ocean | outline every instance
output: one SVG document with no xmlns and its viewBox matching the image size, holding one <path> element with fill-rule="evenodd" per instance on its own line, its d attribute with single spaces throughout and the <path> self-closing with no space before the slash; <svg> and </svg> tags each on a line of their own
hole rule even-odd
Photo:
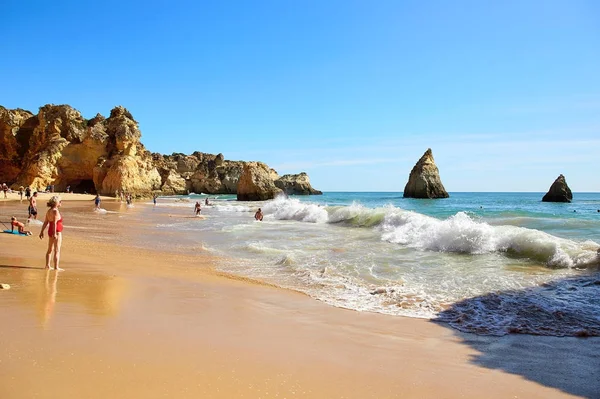
<svg viewBox="0 0 600 399">
<path fill-rule="evenodd" d="M 217 269 L 301 292 L 336 307 L 400 316 L 424 318 L 448 324 L 461 331 L 492 335 L 515 333 L 562 336 L 600 336 L 600 193 L 574 193 L 573 203 L 541 203 L 542 193 L 450 193 L 450 198 L 435 200 L 403 199 L 402 193 L 380 192 L 329 192 L 319 196 L 296 196 L 260 202 L 239 202 L 229 195 L 209 196 L 212 206 L 204 206 L 205 195 L 160 197 L 156 206 L 144 205 L 144 229 L 153 229 L 153 235 L 137 234 L 135 245 L 185 253 L 210 253 L 220 258 Z M 116 224 L 125 222 L 126 215 L 106 214 L 103 218 Z M 194 201 L 201 201 L 203 218 L 193 218 Z M 260 207 L 265 215 L 263 222 L 254 221 L 253 214 Z"/>
</svg>

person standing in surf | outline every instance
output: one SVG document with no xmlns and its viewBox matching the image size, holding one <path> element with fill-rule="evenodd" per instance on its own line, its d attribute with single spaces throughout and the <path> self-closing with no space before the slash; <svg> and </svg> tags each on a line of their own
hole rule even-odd
<svg viewBox="0 0 600 399">
<path fill-rule="evenodd" d="M 254 216 L 256 221 L 262 221 L 264 216 L 260 207 L 257 212 L 256 212 Z"/>
<path fill-rule="evenodd" d="M 95 206 L 95 210 L 100 210 L 100 207 L 101 199 L 98 193 L 94 199 Z"/>
<path fill-rule="evenodd" d="M 53 258 L 54 268 L 56 270 L 63 270 L 59 268 L 60 257 L 60 253 L 62 242 L 63 220 L 59 210 L 61 203 L 60 197 L 55 195 L 51 197 L 47 204 L 50 209 L 47 212 L 45 218 L 39 237 L 42 239 L 44 238 L 44 231 L 47 225 L 48 227 L 48 233 L 49 241 L 45 259 L 46 261 L 45 269 L 51 269 L 51 258 Z"/>
<path fill-rule="evenodd" d="M 198 216 L 200 215 L 201 211 L 201 206 L 199 202 L 197 201 L 195 205 L 195 215 Z"/>
</svg>

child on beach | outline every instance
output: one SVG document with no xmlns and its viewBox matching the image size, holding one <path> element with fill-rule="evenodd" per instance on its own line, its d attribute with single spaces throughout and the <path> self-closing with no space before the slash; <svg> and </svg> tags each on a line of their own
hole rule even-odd
<svg viewBox="0 0 600 399">
<path fill-rule="evenodd" d="M 21 222 L 18 221 L 16 217 L 12 216 L 14 217 L 11 217 L 11 232 L 14 231 L 14 228 L 17 227 L 19 233 L 22 234 L 29 235 L 33 234 L 31 232 L 24 229 L 25 225 Z"/>
</svg>

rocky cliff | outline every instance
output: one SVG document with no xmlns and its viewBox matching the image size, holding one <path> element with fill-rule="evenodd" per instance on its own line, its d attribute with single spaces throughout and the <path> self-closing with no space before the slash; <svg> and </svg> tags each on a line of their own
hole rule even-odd
<svg viewBox="0 0 600 399">
<path fill-rule="evenodd" d="M 431 199 L 438 198 L 448 198 L 449 196 L 442 183 L 439 175 L 439 171 L 434 160 L 431 149 L 428 149 L 412 169 L 407 183 L 404 190 L 404 198 L 427 198 Z"/>
<path fill-rule="evenodd" d="M 551 186 L 549 190 L 542 199 L 542 202 L 571 202 L 573 198 L 572 193 L 566 182 L 565 177 L 561 174 L 554 182 Z"/>
<path fill-rule="evenodd" d="M 214 194 L 236 194 L 244 169 L 245 161 L 226 161 L 221 153 L 217 155 L 195 152 L 190 155 L 181 154 L 163 155 L 147 151 L 141 142 L 141 134 L 138 124 L 128 110 L 121 106 L 115 107 L 107 119 L 99 114 L 88 121 L 75 109 L 67 105 L 44 105 L 36 115 L 22 109 L 10 110 L 0 106 L 0 183 L 7 182 L 14 188 L 28 185 L 36 189 L 42 189 L 49 185 L 54 185 L 56 191 L 62 191 L 69 185 L 74 192 L 86 192 L 114 195 L 116 191 L 125 191 L 137 196 L 148 196 L 153 192 L 161 192 L 165 194 L 184 194 L 190 192 Z M 266 199 L 281 191 L 274 184 L 279 177 L 276 171 L 261 163 L 259 184 L 244 187 L 242 196 Z M 297 194 L 321 194 L 312 188 L 305 173 L 285 178 L 286 192 Z M 253 162 L 251 170 L 258 170 Z"/>
</svg>

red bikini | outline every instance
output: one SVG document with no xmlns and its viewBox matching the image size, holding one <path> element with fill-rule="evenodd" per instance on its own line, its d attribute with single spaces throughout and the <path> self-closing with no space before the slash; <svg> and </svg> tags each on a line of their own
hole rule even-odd
<svg viewBox="0 0 600 399">
<path fill-rule="evenodd" d="M 55 235 L 54 229 L 54 225 L 56 225 L 56 232 L 58 233 L 63 231 L 63 218 L 61 217 L 55 224 L 51 223 L 49 225 L 48 232 L 48 236 L 50 237 L 54 237 Z"/>
</svg>

